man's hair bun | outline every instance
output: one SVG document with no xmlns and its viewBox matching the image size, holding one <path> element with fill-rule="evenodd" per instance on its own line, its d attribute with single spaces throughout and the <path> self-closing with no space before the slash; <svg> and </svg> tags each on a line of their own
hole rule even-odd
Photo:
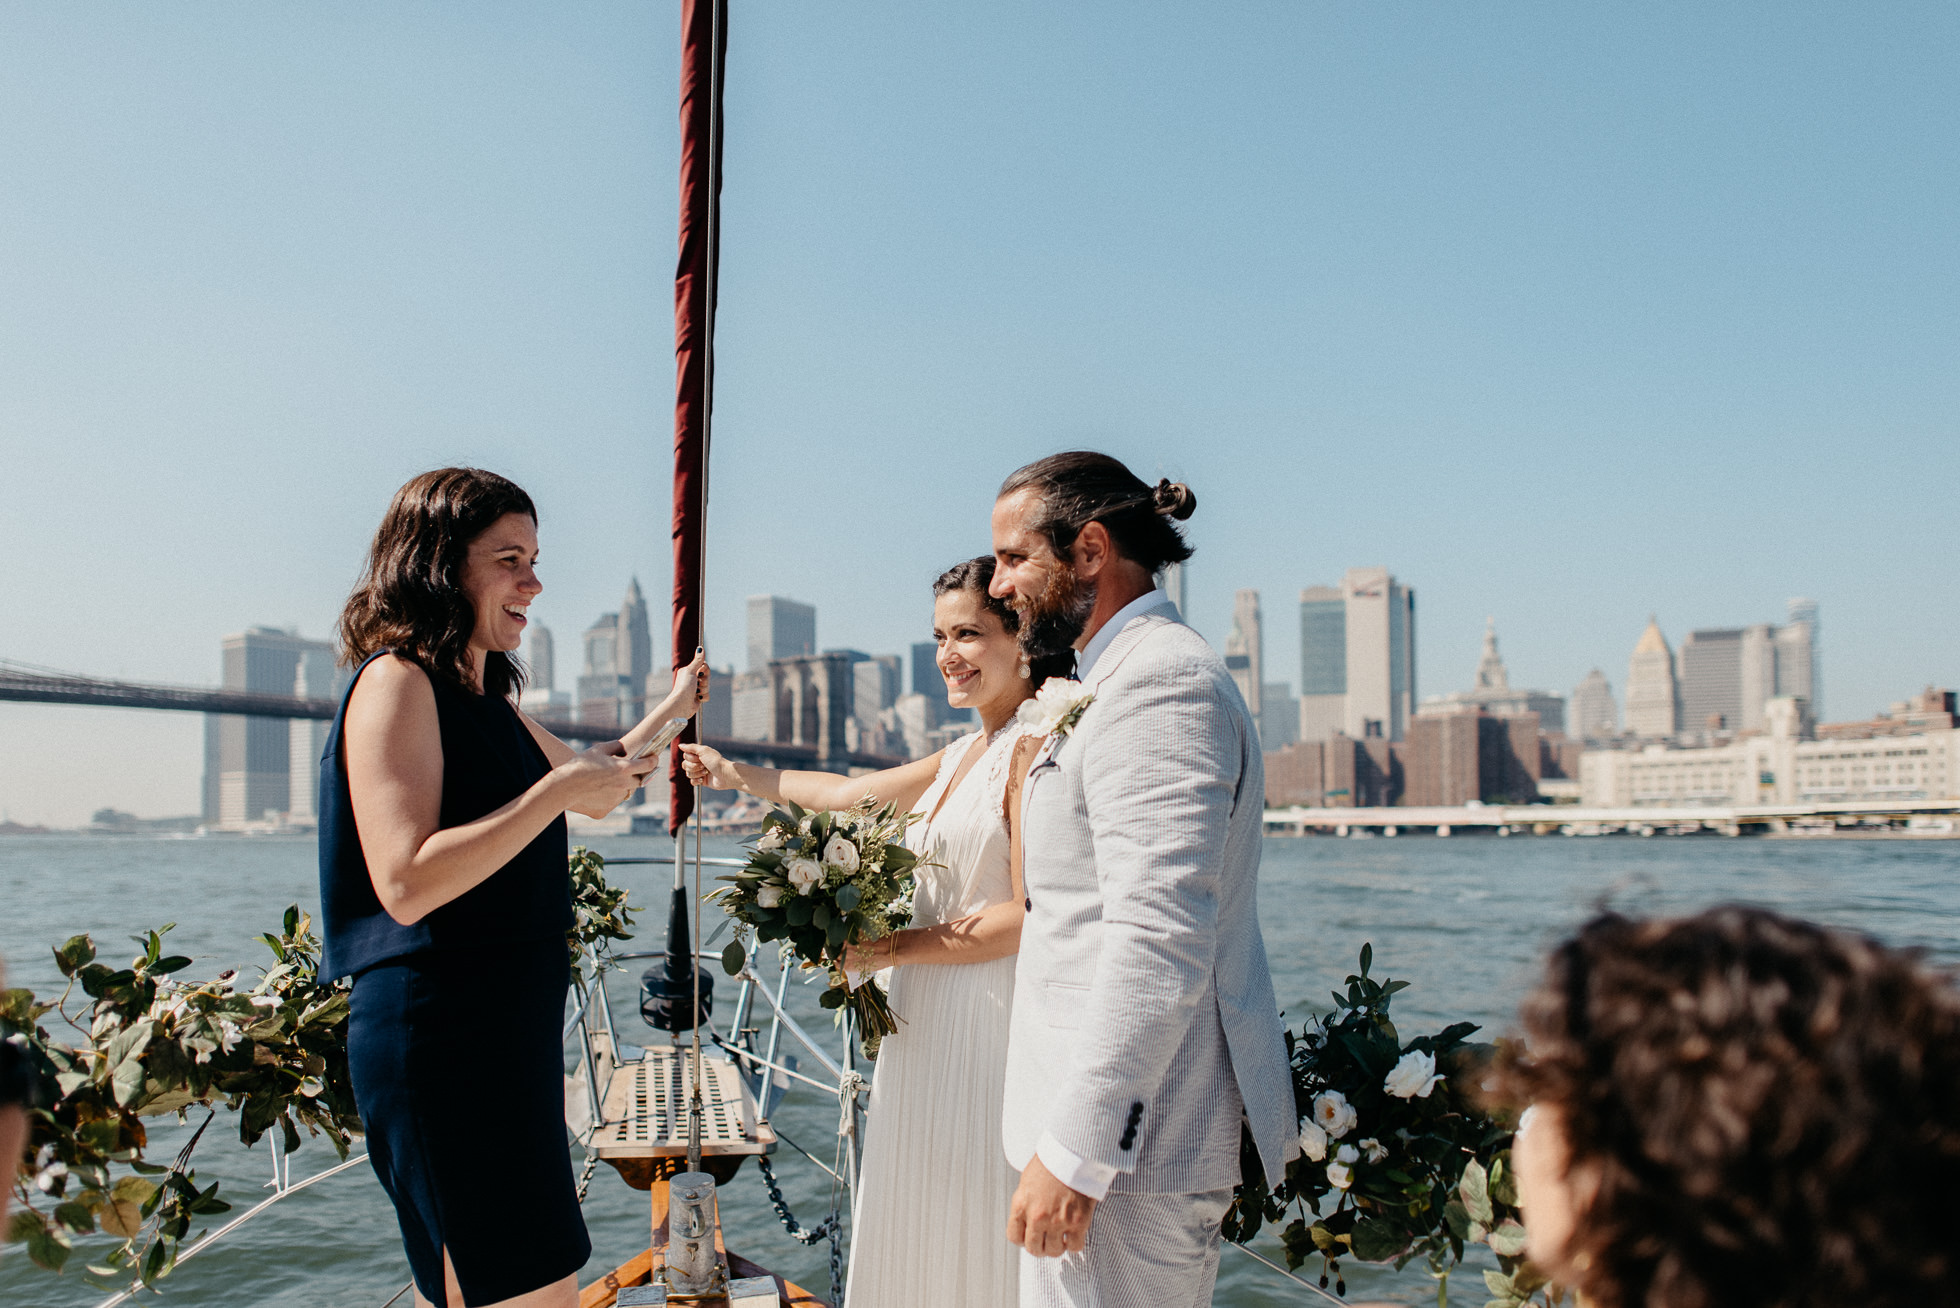
<svg viewBox="0 0 1960 1308">
<path fill-rule="evenodd" d="M 1187 520 L 1196 509 L 1196 496 L 1187 485 L 1163 479 L 1152 489 L 1152 503 L 1157 514 L 1169 516 L 1177 520 Z"/>
</svg>

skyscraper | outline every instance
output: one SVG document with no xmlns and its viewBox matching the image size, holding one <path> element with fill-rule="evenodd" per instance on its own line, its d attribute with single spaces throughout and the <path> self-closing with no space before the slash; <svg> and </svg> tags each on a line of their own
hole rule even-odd
<svg viewBox="0 0 1960 1308">
<path fill-rule="evenodd" d="M 1263 685 L 1261 696 L 1262 712 L 1257 720 L 1262 750 L 1269 753 L 1279 750 L 1298 740 L 1300 714 L 1298 700 L 1292 695 L 1290 682 L 1268 682 Z"/>
<path fill-rule="evenodd" d="M 1619 734 L 1618 711 L 1610 684 L 1599 669 L 1594 668 L 1573 692 L 1571 733 L 1581 740 L 1609 740 Z"/>
<path fill-rule="evenodd" d="M 583 667 L 575 687 L 575 717 L 579 722 L 608 725 L 620 725 L 619 702 L 622 683 L 619 661 L 619 615 L 613 611 L 601 615 L 583 634 Z"/>
<path fill-rule="evenodd" d="M 813 606 L 776 596 L 752 596 L 748 599 L 747 622 L 748 672 L 765 671 L 772 660 L 813 655 L 816 651 L 816 611 Z"/>
<path fill-rule="evenodd" d="M 902 693 L 902 666 L 896 655 L 883 655 L 870 658 L 856 664 L 853 669 L 855 679 L 853 705 L 861 740 L 871 739 L 880 728 L 880 715 L 894 706 Z"/>
<path fill-rule="evenodd" d="M 1413 590 L 1397 582 L 1385 567 L 1348 568 L 1339 589 L 1318 586 L 1302 592 L 1302 666 L 1301 739 L 1326 740 L 1336 731 L 1357 739 L 1402 740 L 1416 701 L 1415 614 Z"/>
<path fill-rule="evenodd" d="M 295 719 L 290 722 L 289 819 L 300 824 L 316 821 L 319 767 L 332 723 L 318 719 Z M 352 672 L 337 667 L 333 648 L 328 642 L 307 642 L 298 652 L 293 695 L 303 699 L 337 699 L 344 693 Z"/>
<path fill-rule="evenodd" d="M 1561 735 L 1565 729 L 1565 703 L 1562 697 L 1545 691 L 1514 688 L 1509 685 L 1507 668 L 1499 651 L 1493 619 L 1487 619 L 1482 652 L 1471 689 L 1432 697 L 1424 702 L 1423 712 L 1446 705 L 1479 707 L 1497 719 L 1516 719 L 1531 713 L 1546 732 Z"/>
<path fill-rule="evenodd" d="M 633 722 L 644 716 L 648 679 L 654 669 L 648 610 L 636 577 L 630 579 L 619 615 L 619 634 L 617 647 L 618 672 L 625 682 L 623 689 L 624 698 L 631 702 L 622 705 L 622 722 Z M 661 685 L 655 693 L 655 704 L 666 693 L 667 685 Z M 670 682 L 669 678 L 662 676 L 662 682 Z"/>
<path fill-rule="evenodd" d="M 1225 663 L 1255 721 L 1259 721 L 1263 688 L 1263 629 L 1259 592 L 1255 589 L 1239 589 L 1234 596 L 1233 624 L 1226 643 Z"/>
<path fill-rule="evenodd" d="M 1776 680 L 1777 694 L 1800 697 L 1807 700 L 1811 721 L 1822 721 L 1821 623 L 1818 604 L 1810 599 L 1794 598 L 1788 601 L 1788 624 L 1776 631 Z"/>
<path fill-rule="evenodd" d="M 925 697 L 926 728 L 930 730 L 952 720 L 967 720 L 971 715 L 969 709 L 953 710 L 948 699 L 944 677 L 937 664 L 938 644 L 932 641 L 914 643 L 910 649 L 912 693 Z"/>
<path fill-rule="evenodd" d="M 1659 627 L 1656 618 L 1651 617 L 1630 659 L 1626 698 L 1626 731 L 1635 736 L 1649 738 L 1671 738 L 1681 727 L 1681 705 L 1674 655 Z"/>
<path fill-rule="evenodd" d="M 203 820 L 210 825 L 237 826 L 274 817 L 291 811 L 295 745 L 292 719 L 207 714 L 205 718 L 205 768 L 203 786 Z M 330 643 L 302 639 L 296 632 L 261 626 L 222 639 L 222 688 L 290 697 L 300 685 L 323 687 L 314 697 L 326 698 L 334 694 L 333 653 Z M 298 752 L 317 760 L 313 735 L 302 722 Z M 299 780 L 304 788 L 314 784 L 310 768 Z"/>
<path fill-rule="evenodd" d="M 549 627 L 533 622 L 526 627 L 524 639 L 524 652 L 530 673 L 528 689 L 549 692 L 555 690 L 555 642 Z"/>
<path fill-rule="evenodd" d="M 1763 623 L 1744 628 L 1692 630 L 1684 641 L 1678 660 L 1682 731 L 1692 733 L 1757 729 L 1763 725 L 1763 705 L 1776 694 L 1776 655 L 1773 628 Z"/>
</svg>

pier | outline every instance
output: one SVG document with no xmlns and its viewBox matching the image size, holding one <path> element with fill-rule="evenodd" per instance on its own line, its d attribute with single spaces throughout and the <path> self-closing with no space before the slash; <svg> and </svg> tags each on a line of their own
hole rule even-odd
<svg viewBox="0 0 1960 1308">
<path fill-rule="evenodd" d="M 1788 805 L 1598 807 L 1566 804 L 1476 805 L 1458 807 L 1284 808 L 1265 810 L 1265 830 L 1268 835 L 1397 836 L 1518 835 L 1751 835 L 1826 836 L 1836 834 L 1960 837 L 1960 799 L 1916 799 Z"/>
</svg>

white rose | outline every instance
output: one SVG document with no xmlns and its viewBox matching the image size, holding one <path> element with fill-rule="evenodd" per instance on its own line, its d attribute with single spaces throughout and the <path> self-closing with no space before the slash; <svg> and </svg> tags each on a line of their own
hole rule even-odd
<svg viewBox="0 0 1960 1308">
<path fill-rule="evenodd" d="M 784 838 L 780 828 L 772 825 L 767 829 L 758 842 L 758 849 L 762 851 L 773 851 L 781 849 L 784 843 Z"/>
<path fill-rule="evenodd" d="M 1359 1151 L 1352 1143 L 1339 1146 L 1335 1153 L 1336 1162 L 1346 1165 L 1351 1165 L 1359 1160 Z"/>
<path fill-rule="evenodd" d="M 1378 1163 L 1387 1157 L 1388 1151 L 1376 1138 L 1367 1138 L 1359 1141 L 1360 1148 L 1371 1163 Z"/>
<path fill-rule="evenodd" d="M 1389 1095 L 1406 1099 L 1429 1096 L 1437 1082 L 1445 1078 L 1436 1073 L 1434 1055 L 1423 1051 L 1412 1051 L 1403 1055 L 1385 1079 L 1384 1088 Z"/>
<path fill-rule="evenodd" d="M 1352 1169 L 1348 1165 L 1338 1162 L 1327 1164 L 1326 1173 L 1328 1181 L 1337 1188 L 1345 1190 L 1352 1185 Z"/>
<path fill-rule="evenodd" d="M 1022 703 L 1017 710 L 1017 719 L 1021 725 L 1038 734 L 1047 735 L 1062 730 L 1062 725 L 1071 713 L 1079 713 L 1095 696 L 1082 683 L 1059 677 L 1053 677 L 1044 682 L 1033 698 Z"/>
<path fill-rule="evenodd" d="M 759 906 L 765 908 L 775 908 L 780 906 L 783 901 L 786 892 L 784 887 L 775 883 L 765 882 L 758 887 L 756 901 Z"/>
<path fill-rule="evenodd" d="M 1325 1131 L 1316 1123 L 1309 1121 L 1301 1129 L 1299 1141 L 1302 1152 L 1310 1161 L 1321 1162 L 1325 1160 L 1328 1140 Z"/>
<path fill-rule="evenodd" d="M 823 861 L 847 873 L 853 873 L 858 869 L 860 861 L 858 850 L 852 842 L 840 835 L 833 835 L 826 844 L 823 851 Z"/>
<path fill-rule="evenodd" d="M 823 874 L 821 866 L 814 860 L 806 857 L 800 857 L 789 861 L 786 872 L 790 884 L 800 895 L 808 895 L 823 882 Z"/>
<path fill-rule="evenodd" d="M 1323 1092 L 1314 1099 L 1312 1118 L 1325 1132 L 1330 1139 L 1339 1139 L 1347 1134 L 1355 1125 L 1359 1116 L 1340 1091 L 1329 1090 Z"/>
</svg>

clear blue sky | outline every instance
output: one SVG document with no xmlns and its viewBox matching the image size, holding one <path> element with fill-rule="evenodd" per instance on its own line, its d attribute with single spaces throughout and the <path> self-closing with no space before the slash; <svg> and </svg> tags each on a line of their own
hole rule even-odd
<svg viewBox="0 0 1960 1308">
<path fill-rule="evenodd" d="M 1792 594 L 1822 602 L 1830 716 L 1869 714 L 1927 682 L 1960 683 L 1951 497 L 1960 399 L 1960 10 L 1950 5 L 767 4 L 734 0 L 711 577 L 711 654 L 740 661 L 742 597 L 772 591 L 818 604 L 820 642 L 890 652 L 926 635 L 930 577 L 986 545 L 986 508 L 1003 473 L 1052 449 L 1095 445 L 1198 490 L 1192 618 L 1222 641 L 1234 587 L 1261 589 L 1272 678 L 1297 681 L 1297 592 L 1354 564 L 1386 564 L 1418 591 L 1422 693 L 1468 684 L 1485 616 L 1495 615 L 1515 682 L 1566 691 L 1595 664 L 1615 683 L 1650 610 L 1668 631 L 1778 619 Z M 541 503 L 546 592 L 536 611 L 566 650 L 636 573 L 665 619 L 678 14 L 669 3 L 233 5 L 206 3 L 9 6 L 0 11 L 0 504 L 11 567 L 0 656 L 95 673 L 212 683 L 222 634 L 262 622 L 326 634 L 387 495 L 419 469 L 466 460 L 515 476 Z M 16 819 L 76 823 L 102 803 L 155 815 L 196 809 L 200 730 L 196 717 L 0 704 L 0 808 Z"/>
</svg>

